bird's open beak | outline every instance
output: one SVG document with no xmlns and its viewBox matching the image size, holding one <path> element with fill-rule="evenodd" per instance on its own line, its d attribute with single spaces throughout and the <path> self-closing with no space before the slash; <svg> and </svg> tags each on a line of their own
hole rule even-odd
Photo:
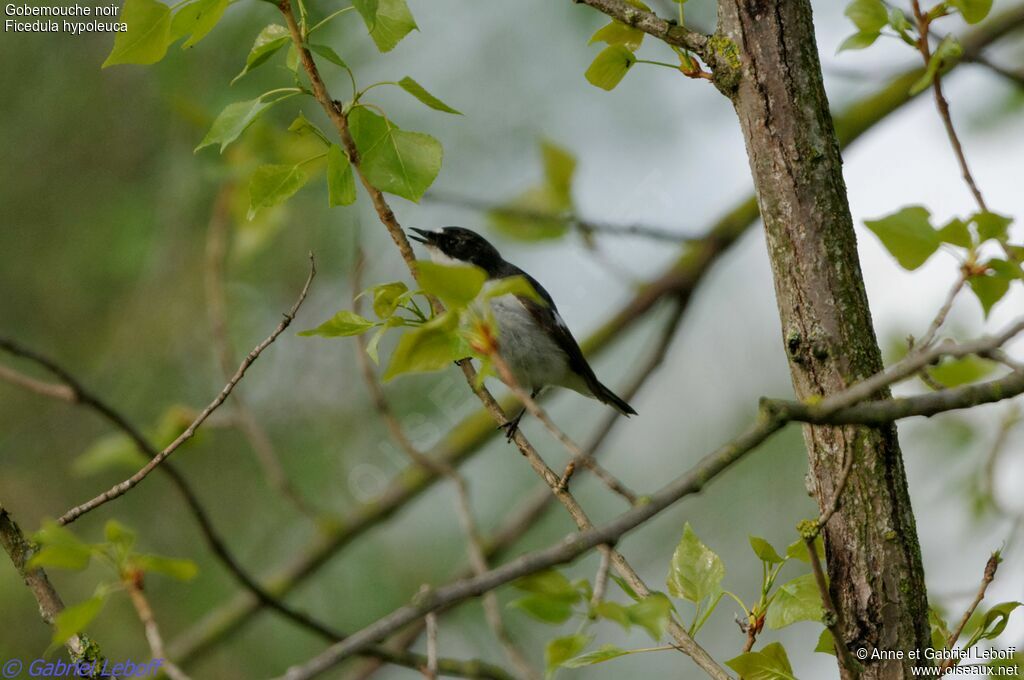
<svg viewBox="0 0 1024 680">
<path fill-rule="evenodd" d="M 437 235 L 436 233 L 411 227 L 411 232 L 416 232 L 418 235 L 410 235 L 411 239 L 427 245 L 432 245 Z"/>
</svg>

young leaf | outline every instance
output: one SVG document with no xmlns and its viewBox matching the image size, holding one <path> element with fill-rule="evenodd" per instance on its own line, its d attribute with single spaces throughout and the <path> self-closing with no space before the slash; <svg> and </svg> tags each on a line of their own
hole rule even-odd
<svg viewBox="0 0 1024 680">
<path fill-rule="evenodd" d="M 363 19 L 371 37 L 380 52 L 387 52 L 394 48 L 408 33 L 418 28 L 405 0 L 353 0 L 353 4 Z"/>
<path fill-rule="evenodd" d="M 837 53 L 848 50 L 857 50 L 866 48 L 872 45 L 880 36 L 880 32 L 858 32 L 849 36 L 842 42 L 837 50 Z"/>
<path fill-rule="evenodd" d="M 760 651 L 745 653 L 726 662 L 727 665 L 745 680 L 794 680 L 793 671 L 784 648 L 780 643 L 774 642 L 767 645 Z"/>
<path fill-rule="evenodd" d="M 42 528 L 33 535 L 33 540 L 41 546 L 41 550 L 30 558 L 27 564 L 29 569 L 41 566 L 51 566 L 70 569 L 83 569 L 88 565 L 92 551 L 90 546 L 81 540 L 68 529 L 51 520 L 47 520 L 43 524 Z"/>
<path fill-rule="evenodd" d="M 135 567 L 144 572 L 162 574 L 180 581 L 188 581 L 194 579 L 198 572 L 198 567 L 195 562 L 187 559 L 170 558 L 157 555 L 137 555 L 132 557 L 131 561 Z"/>
<path fill-rule="evenodd" d="M 532 617 L 549 624 L 561 624 L 569 620 L 573 613 L 571 604 L 562 600 L 536 595 L 530 595 L 510 602 L 509 606 L 521 609 Z"/>
<path fill-rule="evenodd" d="M 222 153 L 226 147 L 240 136 L 264 111 L 273 105 L 275 101 L 263 101 L 261 97 L 251 100 L 233 103 L 224 108 L 214 121 L 205 137 L 195 149 L 197 151 L 213 144 L 220 144 L 220 149 Z"/>
<path fill-rule="evenodd" d="M 941 242 L 964 248 L 971 248 L 973 245 L 971 235 L 966 223 L 956 217 L 939 230 L 938 235 Z"/>
<path fill-rule="evenodd" d="M 521 578 L 513 583 L 514 587 L 523 591 L 563 600 L 574 603 L 580 600 L 581 594 L 562 573 L 552 569 L 543 571 Z"/>
<path fill-rule="evenodd" d="M 562 663 L 562 667 L 569 668 L 577 668 L 603 662 L 612 659 L 632 653 L 609 643 L 601 646 L 598 650 L 572 658 Z"/>
<path fill-rule="evenodd" d="M 1014 219 L 990 212 L 980 212 L 971 217 L 971 222 L 976 226 L 980 243 L 992 239 L 1003 241 L 1007 238 L 1007 229 Z"/>
<path fill-rule="evenodd" d="M 118 547 L 126 553 L 133 547 L 136 539 L 135 533 L 131 530 L 115 520 L 111 519 L 105 524 L 104 531 L 105 537 L 108 542 Z"/>
<path fill-rule="evenodd" d="M 712 597 L 720 591 L 720 585 L 725 573 L 724 565 L 718 556 L 700 541 L 687 521 L 684 530 L 684 534 L 673 555 L 667 584 L 670 594 L 697 603 L 707 597 Z"/>
<path fill-rule="evenodd" d="M 640 47 L 645 35 L 643 31 L 612 19 L 610 23 L 597 30 L 587 43 L 603 42 L 609 45 L 621 45 L 634 52 Z"/>
<path fill-rule="evenodd" d="M 231 85 L 254 69 L 266 62 L 272 56 L 290 41 L 290 35 L 287 28 L 278 24 L 270 24 L 261 30 L 248 54 L 245 66 L 241 72 L 231 81 Z"/>
<path fill-rule="evenodd" d="M 558 200 L 562 209 L 569 209 L 572 205 L 571 193 L 572 181 L 575 172 L 577 161 L 573 154 L 564 148 L 545 140 L 541 146 L 546 182 L 552 193 Z"/>
<path fill-rule="evenodd" d="M 957 359 L 950 359 L 928 369 L 928 374 L 936 381 L 946 387 L 955 387 L 975 382 L 989 375 L 997 367 L 994 362 L 972 355 Z"/>
<path fill-rule="evenodd" d="M 530 241 L 563 237 L 569 230 L 569 221 L 562 216 L 566 209 L 563 197 L 556 195 L 550 186 L 546 185 L 528 189 L 511 201 L 488 212 L 488 219 L 493 228 L 513 238 Z"/>
<path fill-rule="evenodd" d="M 76 475 L 85 476 L 114 469 L 136 470 L 148 460 L 138 449 L 135 443 L 124 434 L 119 432 L 104 435 L 93 443 L 72 462 L 72 470 Z"/>
<path fill-rule="evenodd" d="M 80 633 L 93 621 L 103 608 L 105 598 L 101 596 L 95 596 L 91 598 L 73 606 L 67 608 L 58 613 L 54 621 L 54 632 L 52 638 L 52 644 L 57 645 L 63 644 L 71 637 Z"/>
<path fill-rule="evenodd" d="M 182 45 L 183 49 L 190 48 L 196 44 L 212 30 L 220 20 L 229 4 L 228 0 L 199 0 L 184 7 L 173 17 L 171 33 L 176 35 L 171 41 L 190 33 L 190 37 Z M 177 31 L 186 31 L 178 37 Z M 185 18 L 179 19 L 183 14 Z"/>
<path fill-rule="evenodd" d="M 585 72 L 586 79 L 593 85 L 605 90 L 610 91 L 616 87 L 626 74 L 631 66 L 635 63 L 636 58 L 630 50 L 622 45 L 611 45 L 600 52 Z"/>
<path fill-rule="evenodd" d="M 970 24 L 975 24 L 983 20 L 989 14 L 994 0 L 949 0 L 948 4 L 958 9 L 963 16 L 966 22 Z"/>
<path fill-rule="evenodd" d="M 845 9 L 844 14 L 851 20 L 861 33 L 873 33 L 878 34 L 889 22 L 888 12 L 882 0 L 853 0 Z"/>
<path fill-rule="evenodd" d="M 992 260 L 987 263 L 989 267 L 987 273 L 970 277 L 967 282 L 982 305 L 985 317 L 987 318 L 992 309 L 1006 294 L 1013 279 L 1019 275 L 1020 270 L 1002 260 Z"/>
<path fill-rule="evenodd" d="M 813 574 L 805 574 L 790 581 L 780 587 L 767 612 L 766 623 L 769 628 L 776 629 L 785 627 L 799 621 L 809 620 L 814 621 L 821 621 L 822 615 L 822 607 L 820 593 L 815 582 Z"/>
<path fill-rule="evenodd" d="M 796 559 L 806 563 L 810 563 L 810 558 L 807 552 L 806 544 L 803 539 L 798 539 L 786 547 L 786 557 Z M 824 559 L 824 545 L 822 537 L 819 535 L 814 541 L 815 551 L 820 559 Z"/>
<path fill-rule="evenodd" d="M 819 653 L 823 653 L 830 654 L 834 656 L 836 655 L 834 638 L 831 632 L 828 628 L 825 628 L 820 635 L 817 643 L 813 651 Z"/>
<path fill-rule="evenodd" d="M 449 106 L 430 93 L 418 83 L 410 77 L 406 76 L 401 79 L 398 83 L 400 87 L 424 104 L 432 109 L 461 116 L 461 112 Z"/>
<path fill-rule="evenodd" d="M 157 0 L 126 0 L 118 19 L 127 25 L 127 31 L 116 33 L 112 51 L 102 65 L 103 68 L 118 64 L 152 64 L 158 62 L 165 56 L 169 41 L 171 22 L 171 13 L 168 6 Z"/>
<path fill-rule="evenodd" d="M 545 647 L 545 662 L 548 679 L 553 676 L 554 672 L 568 660 L 578 655 L 590 642 L 592 637 L 582 634 L 576 634 L 551 640 Z"/>
<path fill-rule="evenodd" d="M 946 35 L 935 49 L 926 67 L 925 72 L 910 88 L 910 95 L 916 95 L 931 86 L 939 70 L 945 62 L 959 58 L 963 51 L 961 46 L 954 36 Z"/>
<path fill-rule="evenodd" d="M 440 143 L 429 135 L 401 130 L 383 117 L 373 113 L 364 107 L 357 107 L 348 114 L 352 134 L 361 155 L 361 170 L 372 185 L 381 190 L 417 202 L 433 182 L 441 168 L 443 151 Z"/>
<path fill-rule="evenodd" d="M 323 45 L 314 44 L 310 46 L 310 50 L 315 53 L 342 68 L 346 69 L 348 68 L 347 64 L 331 47 Z"/>
<path fill-rule="evenodd" d="M 507 277 L 485 284 L 483 294 L 483 299 L 490 299 L 506 295 L 513 295 L 525 297 L 543 305 L 547 305 L 547 303 L 539 294 L 530 282 L 523 275 L 514 275 L 516 276 Z"/>
<path fill-rule="evenodd" d="M 994 606 L 987 611 L 978 628 L 971 637 L 964 648 L 969 648 L 982 640 L 992 640 L 998 637 L 1004 630 L 1011 614 L 1015 609 L 1021 606 L 1022 602 L 1008 601 Z"/>
<path fill-rule="evenodd" d="M 352 205 L 356 200 L 356 193 L 353 172 L 350 161 L 338 145 L 331 144 L 327 153 L 327 176 L 329 203 L 330 207 Z"/>
<path fill-rule="evenodd" d="M 403 373 L 427 372 L 439 370 L 468 355 L 465 344 L 458 335 L 457 330 L 458 316 L 448 312 L 402 335 L 383 376 L 385 382 Z"/>
<path fill-rule="evenodd" d="M 373 322 L 353 312 L 346 310 L 341 310 L 330 319 L 314 329 L 310 329 L 299 332 L 298 335 L 308 337 L 312 336 L 331 337 L 341 337 L 359 335 L 375 326 Z"/>
<path fill-rule="evenodd" d="M 601 601 L 594 609 L 595 613 L 600 617 L 617 623 L 628 631 L 632 624 L 627 607 L 612 601 Z"/>
<path fill-rule="evenodd" d="M 250 180 L 249 186 L 250 206 L 247 218 L 251 220 L 260 209 L 276 206 L 284 202 L 298 191 L 309 179 L 308 174 L 298 165 L 263 165 L 258 168 Z"/>
<path fill-rule="evenodd" d="M 627 608 L 627 612 L 629 619 L 632 623 L 640 626 L 648 632 L 655 641 L 660 640 L 663 634 L 673 607 L 668 597 L 659 592 L 655 592 Z"/>
<path fill-rule="evenodd" d="M 778 564 L 783 562 L 785 558 L 782 558 L 768 541 L 762 538 L 754 536 L 750 536 L 749 541 L 752 549 L 759 559 L 770 564 Z"/>
<path fill-rule="evenodd" d="M 416 263 L 417 280 L 425 291 L 438 297 L 446 306 L 458 308 L 463 307 L 477 297 L 487 279 L 487 273 L 474 265 L 444 265 L 419 259 Z"/>
<path fill-rule="evenodd" d="M 921 266 L 938 248 L 941 241 L 938 233 L 930 224 L 928 210 L 920 206 L 909 206 L 891 215 L 875 220 L 865 220 L 866 225 L 882 242 L 885 247 L 905 269 L 913 270 Z"/>
</svg>

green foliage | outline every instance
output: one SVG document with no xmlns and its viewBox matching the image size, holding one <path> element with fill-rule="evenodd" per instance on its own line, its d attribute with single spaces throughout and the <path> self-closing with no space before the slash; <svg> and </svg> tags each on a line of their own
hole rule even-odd
<svg viewBox="0 0 1024 680">
<path fill-rule="evenodd" d="M 846 38 L 839 48 L 839 52 L 850 49 L 863 49 L 874 43 L 880 35 L 882 30 L 889 22 L 889 13 L 881 0 L 854 0 L 846 6 L 844 14 L 857 26 L 858 32 Z"/>
<path fill-rule="evenodd" d="M 222 154 L 226 147 L 234 141 L 263 113 L 281 99 L 265 101 L 263 96 L 255 99 L 233 103 L 224 108 L 214 121 L 206 135 L 194 151 L 198 151 L 210 145 L 219 144 Z"/>
<path fill-rule="evenodd" d="M 312 52 L 334 64 L 344 69 L 348 70 L 349 68 L 346 62 L 329 46 L 317 44 L 312 44 L 308 47 Z"/>
<path fill-rule="evenodd" d="M 981 303 L 986 318 L 996 304 L 1003 299 L 1013 281 L 1024 278 L 1020 266 L 1002 259 L 992 259 L 987 262 L 984 272 L 970 277 L 968 283 L 972 291 Z"/>
<path fill-rule="evenodd" d="M 222 17 L 229 3 L 229 0 L 198 0 L 182 7 L 175 15 L 172 22 L 171 34 L 171 42 L 188 34 L 189 38 L 183 43 L 182 48 L 186 49 L 195 45 L 213 29 Z"/>
<path fill-rule="evenodd" d="M 924 73 L 911 87 L 910 91 L 912 95 L 920 93 L 932 84 L 944 63 L 957 59 L 963 54 L 962 47 L 953 35 L 946 35 L 932 53 Z"/>
<path fill-rule="evenodd" d="M 575 634 L 551 640 L 547 645 L 545 651 L 545 658 L 546 674 L 548 678 L 553 677 L 558 668 L 570 659 L 578 655 L 588 645 L 592 638 L 583 634 Z"/>
<path fill-rule="evenodd" d="M 721 582 L 724 577 L 725 569 L 720 557 L 697 538 L 689 523 L 685 524 L 683 536 L 673 554 L 667 584 L 671 595 L 696 603 L 715 597 L 721 592 Z"/>
<path fill-rule="evenodd" d="M 418 100 L 432 109 L 461 116 L 461 112 L 449 106 L 429 92 L 418 83 L 410 77 L 407 76 L 398 81 L 399 86 Z"/>
<path fill-rule="evenodd" d="M 277 24 L 270 24 L 261 30 L 248 54 L 244 68 L 231 82 L 233 84 L 251 71 L 269 60 L 273 55 L 290 42 L 290 35 L 287 27 Z"/>
<path fill-rule="evenodd" d="M 106 596 L 98 595 L 80 603 L 66 608 L 57 614 L 54 621 L 54 630 L 51 643 L 51 647 L 63 644 L 73 636 L 82 632 L 100 613 L 106 601 Z"/>
<path fill-rule="evenodd" d="M 147 462 L 146 458 L 138 449 L 135 443 L 123 433 L 118 432 L 104 435 L 91 444 L 85 451 L 75 458 L 72 464 L 72 473 L 81 476 L 88 476 L 111 469 L 122 469 L 134 471 L 138 469 Z"/>
<path fill-rule="evenodd" d="M 948 0 L 948 5 L 958 10 L 969 24 L 976 24 L 983 20 L 989 13 L 993 4 L 993 0 Z"/>
<path fill-rule="evenodd" d="M 813 574 L 806 574 L 795 578 L 780 586 L 767 611 L 766 624 L 769 628 L 776 629 L 788 626 L 799 621 L 821 621 L 823 612 L 821 598 Z"/>
<path fill-rule="evenodd" d="M 645 35 L 643 31 L 612 19 L 610 23 L 597 30 L 592 36 L 588 43 L 603 42 L 611 46 L 620 45 L 632 52 L 636 51 L 641 45 Z"/>
<path fill-rule="evenodd" d="M 511 237 L 523 240 L 536 240 L 558 238 L 566 234 L 570 225 L 566 216 L 572 212 L 572 184 L 577 163 L 575 157 L 567 150 L 545 139 L 541 145 L 544 174 L 543 182 L 527 190 L 512 200 L 489 212 L 489 220 L 495 229 Z"/>
<path fill-rule="evenodd" d="M 834 638 L 831 632 L 828 628 L 822 630 L 813 652 L 829 654 L 834 656 L 836 655 Z"/>
<path fill-rule="evenodd" d="M 192 560 L 171 558 L 150 554 L 128 556 L 128 561 L 131 566 L 145 573 L 155 573 L 167 576 L 180 581 L 190 581 L 198 574 L 198 566 Z"/>
<path fill-rule="evenodd" d="M 301 336 L 341 337 L 359 335 L 374 327 L 375 323 L 349 310 L 341 310 L 331 318 L 315 328 L 302 331 L 297 334 Z"/>
<path fill-rule="evenodd" d="M 749 541 L 752 549 L 759 559 L 771 565 L 779 564 L 785 561 L 768 541 L 760 537 L 750 536 Z"/>
<path fill-rule="evenodd" d="M 727 665 L 745 680 L 794 680 L 793 671 L 784 648 L 780 643 L 775 642 L 765 646 L 762 650 L 744 653 L 726 662 Z"/>
<path fill-rule="evenodd" d="M 408 292 L 408 286 L 403 282 L 398 281 L 375 285 L 366 291 L 372 293 L 374 313 L 381 319 L 387 319 L 394 315 L 399 305 Z"/>
<path fill-rule="evenodd" d="M 938 232 L 931 226 L 929 210 L 920 206 L 906 207 L 891 215 L 875 220 L 865 220 L 866 225 L 882 242 L 887 249 L 905 269 L 912 270 L 917 269 L 935 253 L 941 242 Z"/>
<path fill-rule="evenodd" d="M 287 200 L 306 184 L 310 176 L 302 169 L 302 164 L 290 165 L 261 165 L 250 179 L 249 187 L 250 205 L 247 217 L 251 220 L 259 210 L 281 204 Z"/>
<path fill-rule="evenodd" d="M 1019 601 L 1010 601 L 995 605 L 989 609 L 981 619 L 980 623 L 967 642 L 964 648 L 970 648 L 982 640 L 994 640 L 1003 632 L 1013 611 L 1022 605 Z"/>
<path fill-rule="evenodd" d="M 562 663 L 562 666 L 566 668 L 577 668 L 594 664 L 606 661 L 632 653 L 631 651 L 625 650 L 610 644 L 606 644 L 594 651 L 569 659 Z"/>
<path fill-rule="evenodd" d="M 787 547 L 786 556 L 788 558 L 796 559 L 802 562 L 809 563 L 811 558 L 808 553 L 806 544 L 803 539 L 798 539 Z M 823 540 L 820 535 L 814 541 L 815 551 L 820 559 L 824 559 L 824 545 Z"/>
<path fill-rule="evenodd" d="M 612 44 L 600 52 L 585 72 L 586 79 L 593 85 L 607 91 L 613 90 L 621 81 L 636 61 L 636 58 L 631 50 L 622 44 Z"/>
<path fill-rule="evenodd" d="M 73 570 L 80 570 L 85 568 L 89 565 L 93 552 L 92 546 L 80 540 L 71 531 L 51 520 L 47 520 L 33 538 L 41 547 L 27 562 L 27 568 L 50 567 Z"/>
<path fill-rule="evenodd" d="M 157 0 L 126 0 L 120 14 L 120 21 L 127 24 L 127 31 L 116 33 L 112 51 L 103 63 L 102 68 L 119 64 L 152 64 L 161 60 L 166 53 L 169 41 L 171 26 L 171 13 L 168 6 Z"/>
<path fill-rule="evenodd" d="M 393 49 L 408 33 L 418 28 L 405 0 L 353 0 L 353 5 L 362 17 L 371 37 L 380 52 L 387 52 Z"/>
<path fill-rule="evenodd" d="M 487 279 L 486 271 L 473 265 L 445 265 L 419 259 L 416 263 L 417 280 L 426 292 L 436 296 L 447 306 L 464 307 L 477 297 Z"/>
<path fill-rule="evenodd" d="M 436 139 L 426 134 L 401 130 L 387 119 L 361 106 L 353 109 L 348 116 L 352 134 L 361 157 L 361 170 L 366 179 L 377 189 L 417 202 L 433 182 L 441 168 L 443 152 L 441 145 Z"/>
<path fill-rule="evenodd" d="M 572 603 L 564 600 L 536 595 L 530 595 L 510 602 L 508 606 L 520 609 L 534 618 L 549 624 L 561 624 L 569 620 L 574 612 Z"/>
<path fill-rule="evenodd" d="M 941 363 L 928 369 L 928 374 L 940 384 L 946 387 L 955 387 L 975 382 L 984 378 L 993 372 L 997 366 L 994 362 L 972 355 L 956 359 L 947 359 Z"/>
<path fill-rule="evenodd" d="M 382 378 L 386 382 L 401 374 L 437 371 L 469 355 L 469 350 L 465 343 L 455 331 L 458 326 L 459 317 L 456 313 L 447 312 L 403 334 L 393 353 L 389 364 Z"/>
<path fill-rule="evenodd" d="M 672 605 L 668 597 L 661 593 L 655 592 L 625 609 L 630 622 L 643 628 L 655 641 L 659 641 L 663 635 L 672 611 Z"/>
<path fill-rule="evenodd" d="M 328 147 L 327 158 L 327 178 L 329 203 L 330 207 L 352 205 L 356 200 L 356 193 L 354 175 L 350 161 L 341 148 L 337 144 L 332 144 Z"/>
</svg>

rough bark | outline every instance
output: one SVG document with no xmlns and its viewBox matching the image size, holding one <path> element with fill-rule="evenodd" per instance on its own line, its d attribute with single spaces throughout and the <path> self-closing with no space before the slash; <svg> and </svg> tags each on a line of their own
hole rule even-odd
<svg viewBox="0 0 1024 680">
<path fill-rule="evenodd" d="M 733 71 L 716 77 L 716 84 L 732 99 L 742 128 L 765 227 L 785 343 L 795 392 L 801 400 L 833 394 L 883 368 L 860 270 L 837 139 L 822 81 L 809 1 L 720 0 L 719 33 L 710 40 L 719 53 L 736 55 Z M 822 510 L 830 504 L 849 456 L 856 461 L 838 506 L 824 529 L 831 593 L 838 610 L 844 640 L 851 650 L 913 650 L 928 647 L 927 599 L 916 528 L 895 426 L 805 426 L 804 433 L 810 464 L 809 484 Z M 870 680 L 911 678 L 908 661 L 876 661 L 867 660 L 862 677 Z"/>
</svg>

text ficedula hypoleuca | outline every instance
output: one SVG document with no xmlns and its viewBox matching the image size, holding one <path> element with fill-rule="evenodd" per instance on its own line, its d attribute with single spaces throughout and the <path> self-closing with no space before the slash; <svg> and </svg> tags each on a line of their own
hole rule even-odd
<svg viewBox="0 0 1024 680">
<path fill-rule="evenodd" d="M 637 414 L 633 408 L 600 382 L 585 358 L 577 342 L 559 314 L 551 296 L 532 276 L 502 258 L 496 248 L 480 235 L 468 229 L 450 226 L 437 231 L 412 229 L 418 236 L 410 237 L 424 244 L 434 261 L 444 264 L 467 263 L 482 268 L 491 281 L 521 274 L 530 283 L 546 304 L 511 294 L 493 298 L 491 304 L 499 329 L 499 354 L 508 366 L 517 383 L 535 396 L 548 385 L 565 387 L 609 405 L 625 415 Z M 508 432 L 511 437 L 518 422 L 518 416 L 509 426 Z"/>
</svg>

